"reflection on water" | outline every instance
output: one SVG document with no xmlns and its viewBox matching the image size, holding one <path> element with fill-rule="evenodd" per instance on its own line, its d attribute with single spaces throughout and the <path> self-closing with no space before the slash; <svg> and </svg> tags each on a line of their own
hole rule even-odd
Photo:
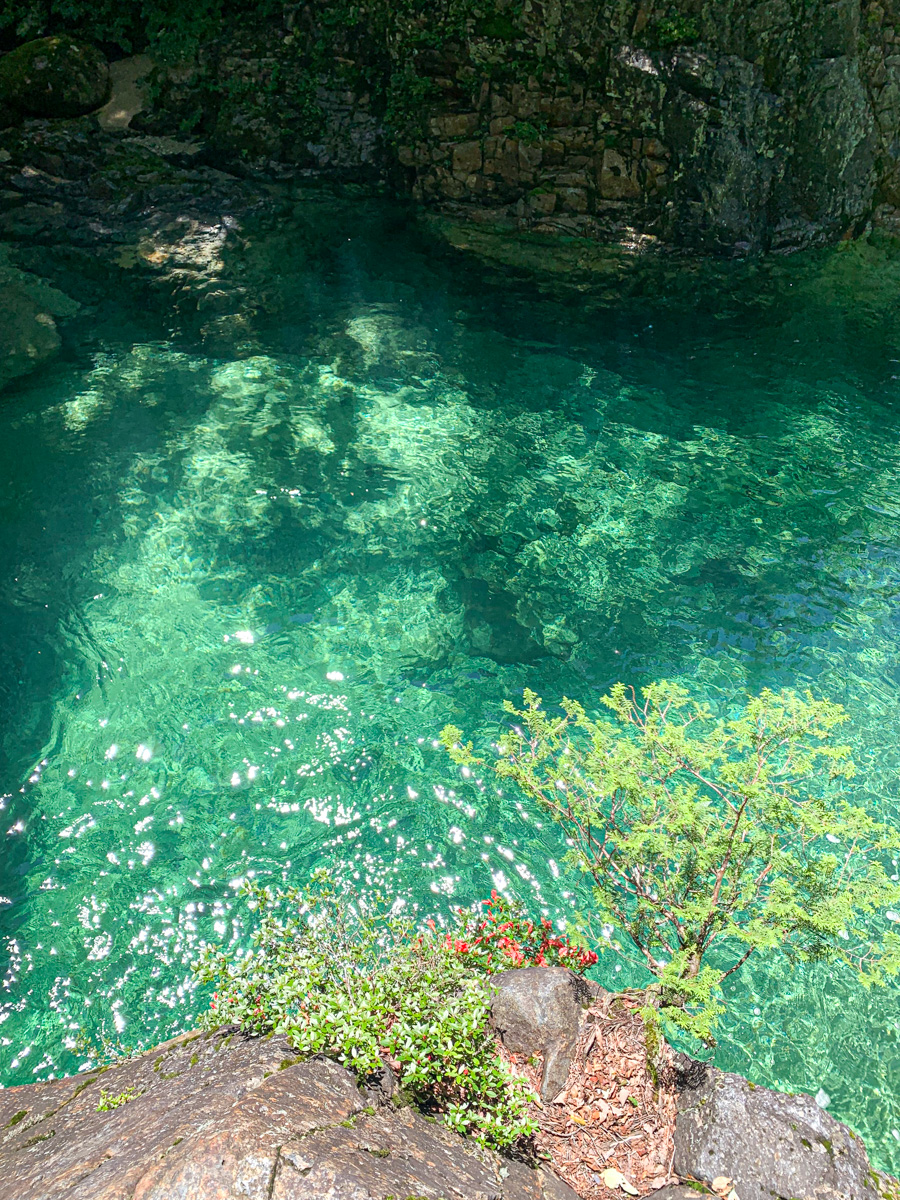
<svg viewBox="0 0 900 1200">
<path fill-rule="evenodd" d="M 722 709 L 762 685 L 810 686 L 850 708 L 861 801 L 897 820 L 900 416 L 897 411 L 900 333 L 892 303 L 900 273 L 887 252 L 865 247 L 782 265 L 763 280 L 746 273 L 707 293 L 694 267 L 661 266 L 658 287 L 614 305 L 599 286 L 553 296 L 464 261 L 429 260 L 422 238 L 378 226 L 318 258 L 291 254 L 284 229 L 272 249 L 280 298 L 258 354 L 243 360 L 214 359 L 167 341 L 102 338 L 91 354 L 34 379 L 0 407 L 0 666 L 3 930 L 9 959 L 0 1035 L 6 1084 L 74 1070 L 86 1059 L 82 1031 L 124 1046 L 146 1046 L 188 1025 L 195 1003 L 187 968 L 202 938 L 229 941 L 242 934 L 235 892 L 245 877 L 302 880 L 316 864 L 344 863 L 363 888 L 386 885 L 429 912 L 476 899 L 494 886 L 526 896 L 532 909 L 562 918 L 577 896 L 557 863 L 566 848 L 556 831 L 514 797 L 460 781 L 433 740 L 447 721 L 488 734 L 523 686 L 591 701 L 615 679 L 680 678 Z M 864 993 L 841 973 L 771 964 L 750 964 L 731 982 L 732 1005 L 717 1060 L 762 1082 L 831 1095 L 831 1110 L 862 1129 L 882 1164 L 900 1163 L 897 990 Z M 608 982 L 637 979 L 632 964 L 606 951 L 597 974 Z"/>
</svg>

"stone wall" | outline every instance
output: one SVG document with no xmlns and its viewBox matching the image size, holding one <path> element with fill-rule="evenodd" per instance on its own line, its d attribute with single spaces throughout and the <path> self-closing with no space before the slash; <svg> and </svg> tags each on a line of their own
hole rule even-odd
<svg viewBox="0 0 900 1200">
<path fill-rule="evenodd" d="M 265 21 L 232 24 L 200 47 L 194 62 L 159 70 L 151 85 L 153 104 L 138 120 L 145 132 L 201 138 L 211 165 L 255 177 L 322 176 L 376 182 L 445 212 L 505 228 L 584 236 L 638 246 L 649 241 L 723 254 L 794 250 L 858 235 L 872 220 L 900 229 L 900 0 L 440 0 L 392 4 L 387 0 L 309 0 Z"/>
<path fill-rule="evenodd" d="M 878 213 L 888 218 L 900 198 L 900 26 L 891 0 L 682 0 L 676 5 L 660 0 L 436 0 L 431 23 L 413 5 L 396 12 L 377 0 L 351 5 L 347 22 L 324 20 L 334 6 L 321 1 L 287 9 L 283 29 L 231 31 L 225 41 L 202 51 L 201 73 L 205 80 L 203 126 L 224 163 L 289 164 L 300 170 L 379 175 L 426 204 L 492 224 L 639 244 L 649 239 L 719 254 L 798 249 L 855 235 Z M 198 103 L 188 87 L 181 114 Z M 413 94 L 396 103 L 411 82 Z"/>
<path fill-rule="evenodd" d="M 848 0 L 728 0 L 682 5 L 680 19 L 661 18 L 667 7 L 650 2 L 590 4 L 579 0 L 527 0 L 508 40 L 474 36 L 426 62 L 436 96 L 422 133 L 399 146 L 399 160 L 411 170 L 416 197 L 487 221 L 505 220 L 518 227 L 637 241 L 648 237 L 717 253 L 786 250 L 826 243 L 860 232 L 878 206 L 900 201 L 900 37 L 891 6 Z"/>
</svg>

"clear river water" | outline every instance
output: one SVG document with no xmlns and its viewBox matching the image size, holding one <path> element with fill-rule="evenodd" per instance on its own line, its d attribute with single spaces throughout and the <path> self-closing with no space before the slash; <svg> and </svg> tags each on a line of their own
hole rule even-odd
<svg viewBox="0 0 900 1200">
<path fill-rule="evenodd" d="M 198 1006 L 188 967 L 202 939 L 227 943 L 245 934 L 237 889 L 246 877 L 302 882 L 316 865 L 342 864 L 362 888 L 389 887 L 427 914 L 504 889 L 558 920 L 585 898 L 561 866 L 562 836 L 514 795 L 467 787 L 433 741 L 448 720 L 482 737 L 498 730 L 502 703 L 531 685 L 550 702 L 568 693 L 590 705 L 612 682 L 678 678 L 722 712 L 762 686 L 809 687 L 850 710 L 858 800 L 891 821 L 900 820 L 900 260 L 887 248 L 865 244 L 752 267 L 602 258 L 559 271 L 550 249 L 530 249 L 536 276 L 447 246 L 396 209 L 352 205 L 320 221 L 304 213 L 256 247 L 274 297 L 259 313 L 253 347 L 208 349 L 171 329 L 170 314 L 113 292 L 81 315 L 62 357 L 0 400 L 0 912 L 5 979 L 0 999 L 0 1081 L 9 1086 L 79 1069 L 93 1043 L 143 1048 L 189 1026 Z M 876 1163 L 900 1169 L 900 989 L 864 991 L 843 971 L 788 967 L 773 956 L 733 976 L 716 1062 L 765 1084 L 812 1093 L 865 1135 Z M 605 950 L 596 975 L 608 984 L 638 980 L 631 962 Z"/>
</svg>

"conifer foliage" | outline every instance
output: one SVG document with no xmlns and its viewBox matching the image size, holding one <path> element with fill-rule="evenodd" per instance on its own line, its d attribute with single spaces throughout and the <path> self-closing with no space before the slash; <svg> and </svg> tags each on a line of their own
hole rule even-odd
<svg viewBox="0 0 900 1200">
<path fill-rule="evenodd" d="M 845 789 L 854 771 L 848 748 L 832 740 L 846 715 L 838 705 L 789 691 L 752 696 L 739 714 L 721 718 L 674 683 L 660 682 L 637 693 L 619 683 L 601 702 L 609 716 L 592 717 L 580 703 L 565 699 L 558 715 L 546 711 L 539 696 L 526 690 L 523 709 L 505 706 L 513 721 L 488 758 L 478 757 L 459 729 L 448 725 L 441 737 L 454 762 L 469 770 L 490 768 L 500 779 L 513 784 L 561 825 L 570 839 L 569 863 L 592 885 L 594 914 L 626 934 L 657 981 L 650 990 L 651 1009 L 709 1043 L 723 1006 L 721 984 L 752 955 L 776 952 L 798 961 L 829 961 L 855 972 L 864 984 L 880 983 L 900 969 L 900 939 L 885 922 L 885 912 L 900 899 L 900 887 L 890 876 L 890 858 L 900 850 L 900 835 L 848 800 Z"/>
</svg>

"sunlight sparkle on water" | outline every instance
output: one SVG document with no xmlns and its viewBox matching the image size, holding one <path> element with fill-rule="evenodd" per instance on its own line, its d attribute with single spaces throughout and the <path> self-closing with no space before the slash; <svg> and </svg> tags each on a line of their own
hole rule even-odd
<svg viewBox="0 0 900 1200">
<path fill-rule="evenodd" d="M 247 880 L 301 883 L 320 865 L 341 865 L 364 891 L 380 889 L 423 918 L 500 891 L 521 896 L 559 928 L 591 899 L 561 864 L 567 847 L 554 827 L 513 792 L 452 768 L 436 736 L 450 722 L 489 742 L 500 734 L 503 702 L 532 685 L 550 702 L 566 694 L 593 703 L 614 679 L 679 678 L 722 710 L 762 686 L 808 686 L 848 705 L 859 768 L 854 793 L 874 811 L 897 820 L 900 531 L 900 426 L 889 359 L 899 356 L 896 265 L 831 256 L 793 277 L 789 301 L 775 291 L 743 310 L 730 293 L 715 314 L 594 308 L 587 285 L 574 308 L 532 291 L 522 300 L 507 281 L 472 292 L 470 274 L 426 265 L 398 234 L 355 238 L 347 270 L 320 270 L 312 259 L 283 264 L 284 326 L 270 329 L 268 351 L 230 361 L 147 337 L 63 366 L 0 410 L 6 524 L 0 544 L 0 697 L 12 697 L 3 736 L 4 892 L 3 1080 L 12 1084 L 79 1069 L 87 1061 L 80 1032 L 126 1046 L 151 1044 L 189 1026 L 201 1002 L 189 968 L 203 942 L 243 943 L 246 913 L 235 894 Z M 900 1166 L 896 991 L 864 993 L 838 972 L 749 965 L 734 985 L 718 1054 L 722 1066 L 817 1095 L 866 1134 L 876 1158 Z M 605 925 L 598 978 L 628 985 L 642 978 Z M 852 298 L 840 272 L 854 268 Z"/>
</svg>

